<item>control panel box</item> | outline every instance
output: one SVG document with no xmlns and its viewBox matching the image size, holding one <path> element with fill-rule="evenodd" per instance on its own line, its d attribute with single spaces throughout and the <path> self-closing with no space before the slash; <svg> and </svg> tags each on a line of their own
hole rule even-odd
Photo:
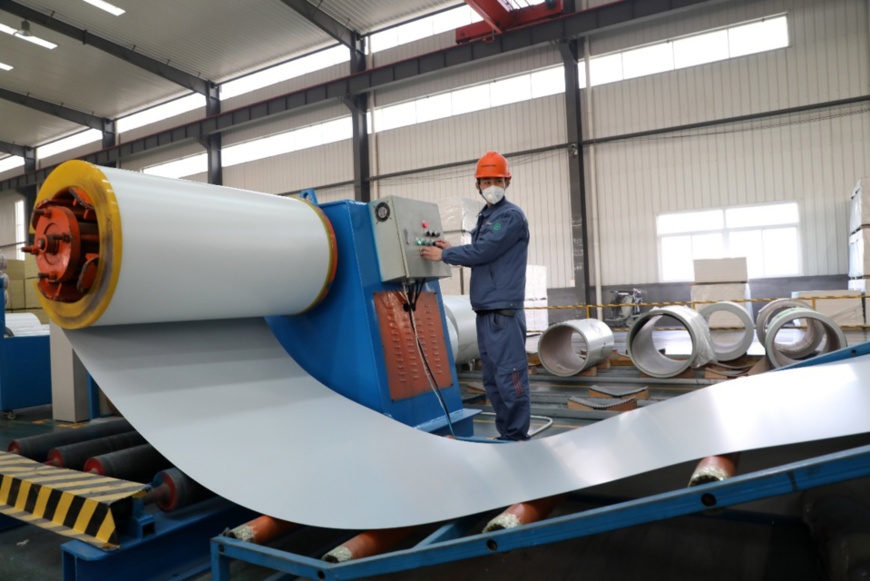
<svg viewBox="0 0 870 581">
<path fill-rule="evenodd" d="M 442 262 L 435 262 L 423 259 L 419 251 L 425 246 L 432 246 L 443 234 L 438 206 L 432 203 L 393 196 L 389 196 L 370 203 L 370 211 L 381 277 L 382 282 L 403 282 L 413 280 L 441 278 L 451 277 L 450 266 Z"/>
</svg>

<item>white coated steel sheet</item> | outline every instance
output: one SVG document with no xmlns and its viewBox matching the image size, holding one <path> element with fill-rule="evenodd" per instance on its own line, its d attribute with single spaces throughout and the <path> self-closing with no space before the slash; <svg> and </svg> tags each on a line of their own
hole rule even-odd
<svg viewBox="0 0 870 581">
<path fill-rule="evenodd" d="M 603 483 L 666 466 L 717 454 L 870 432 L 870 358 L 737 379 L 619 415 L 584 428 L 533 441 L 500 445 L 450 440 L 414 430 L 348 400 L 315 381 L 290 358 L 275 339 L 262 318 L 233 320 L 96 327 L 66 332 L 81 359 L 116 406 L 146 438 L 181 469 L 218 494 L 247 507 L 286 520 L 327 527 L 358 529 L 404 526 L 447 519 Z"/>
</svg>

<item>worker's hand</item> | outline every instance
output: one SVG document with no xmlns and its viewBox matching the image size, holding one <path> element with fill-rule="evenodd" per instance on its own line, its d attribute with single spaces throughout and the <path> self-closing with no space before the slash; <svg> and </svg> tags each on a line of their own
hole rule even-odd
<svg viewBox="0 0 870 581">
<path fill-rule="evenodd" d="M 434 241 L 434 245 L 438 248 L 443 249 L 449 248 L 452 246 L 448 241 L 441 239 Z"/>
<path fill-rule="evenodd" d="M 434 246 L 428 246 L 421 249 L 421 255 L 424 259 L 432 261 L 438 262 L 442 260 L 442 249 L 438 247 Z"/>
</svg>

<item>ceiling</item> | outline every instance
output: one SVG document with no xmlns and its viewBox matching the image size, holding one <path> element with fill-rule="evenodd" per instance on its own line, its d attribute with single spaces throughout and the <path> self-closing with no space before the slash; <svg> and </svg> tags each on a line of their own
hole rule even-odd
<svg viewBox="0 0 870 581">
<path fill-rule="evenodd" d="M 10 100 L 8 92 L 111 120 L 164 101 L 190 93 L 190 89 L 96 47 L 102 39 L 203 80 L 219 83 L 337 42 L 281 0 L 148 0 L 109 0 L 127 12 L 117 17 L 81 0 L 0 0 L 0 24 L 19 29 L 23 14 L 39 14 L 29 19 L 32 33 L 59 46 L 50 50 L 0 32 L 0 61 L 15 68 L 0 75 L 0 140 L 8 144 L 35 147 L 81 130 L 83 126 Z M 460 0 L 307 0 L 311 4 L 351 30 L 365 33 L 446 7 L 460 5 Z M 90 35 L 87 43 L 48 27 L 47 20 Z"/>
</svg>

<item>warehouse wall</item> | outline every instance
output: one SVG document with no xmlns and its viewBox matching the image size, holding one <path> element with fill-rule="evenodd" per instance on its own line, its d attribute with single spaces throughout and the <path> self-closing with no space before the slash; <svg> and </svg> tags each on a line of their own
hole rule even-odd
<svg viewBox="0 0 870 581">
<path fill-rule="evenodd" d="M 597 191 L 598 216 L 590 214 L 590 255 L 593 248 L 592 226 L 600 226 L 601 280 L 602 285 L 649 284 L 659 282 L 655 217 L 657 213 L 792 200 L 799 201 L 804 276 L 842 275 L 847 269 L 846 222 L 848 193 L 858 176 L 869 174 L 870 108 L 864 104 L 595 145 L 594 152 L 595 187 L 587 180 L 587 191 Z M 865 95 L 870 91 L 870 34 L 866 0 L 733 0 L 591 38 L 592 56 L 775 14 L 788 13 L 792 46 L 775 51 L 583 90 L 583 101 L 592 105 L 592 123 L 585 127 L 587 139 L 621 135 Z M 549 288 L 574 286 L 564 96 L 556 95 L 371 135 L 373 197 L 401 195 L 438 202 L 458 196 L 474 196 L 471 162 L 489 148 L 508 153 L 535 151 L 511 158 L 515 178 L 508 195 L 527 211 L 533 232 L 530 262 L 547 266 Z M 224 169 L 225 185 L 276 194 L 317 186 L 321 202 L 353 197 L 351 143 L 344 141 Z M 377 107 L 559 63 L 558 51 L 546 46 L 374 92 L 369 101 Z M 331 104 L 298 112 L 224 135 L 225 146 L 348 114 L 344 105 Z M 345 75 L 348 65 L 342 64 L 224 102 L 225 110 Z M 376 66 L 451 45 L 451 32 L 374 54 L 370 60 Z M 203 151 L 193 143 L 125 160 L 123 166 L 133 170 Z M 120 136 L 123 141 L 204 116 L 200 110 Z M 4 222 L 6 200 L 15 193 L 0 193 L 0 228 Z M 587 179 L 593 173 L 587 149 Z M 432 171 L 431 167 L 447 164 L 450 168 Z M 204 173 L 187 179 L 206 181 Z M 589 0 L 588 7 L 604 2 Z"/>
<path fill-rule="evenodd" d="M 794 200 L 799 203 L 803 276 L 843 274 L 848 270 L 847 219 L 849 194 L 857 178 L 870 174 L 870 108 L 866 104 L 770 118 L 748 123 L 723 125 L 596 146 L 596 168 L 600 205 L 602 281 L 604 285 L 658 282 L 658 267 L 655 216 L 660 213 Z M 787 13 L 790 20 L 789 48 L 592 88 L 594 124 L 591 136 L 598 138 L 763 112 L 867 95 L 870 84 L 870 57 L 867 4 L 865 0 L 764 0 L 756 2 L 732 2 L 591 40 L 591 54 L 604 53 L 768 15 Z"/>
</svg>

